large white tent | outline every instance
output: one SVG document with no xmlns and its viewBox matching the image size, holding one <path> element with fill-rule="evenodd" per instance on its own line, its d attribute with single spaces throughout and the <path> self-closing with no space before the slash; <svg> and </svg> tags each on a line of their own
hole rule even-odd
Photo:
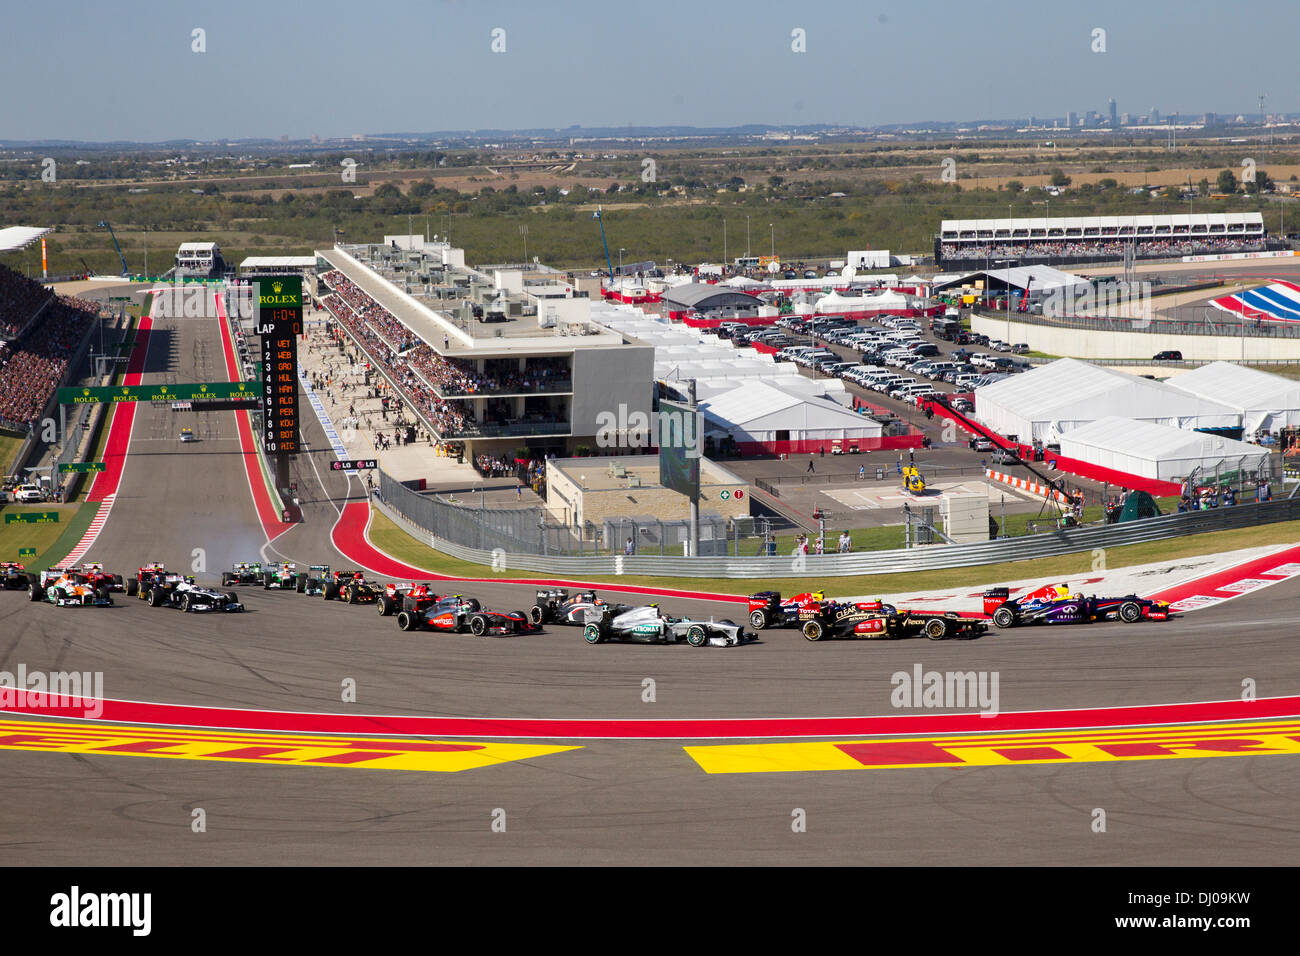
<svg viewBox="0 0 1300 956">
<path fill-rule="evenodd" d="M 1199 468 L 1202 476 L 1211 477 L 1241 470 L 1252 472 L 1265 467 L 1269 453 L 1262 447 L 1216 435 L 1182 429 L 1166 425 L 1117 417 L 1105 417 L 1067 432 L 1060 438 L 1062 455 L 1126 473 L 1163 481 L 1181 482 Z"/>
<path fill-rule="evenodd" d="M 1300 381 L 1227 362 L 1214 362 L 1173 377 L 1168 384 L 1197 396 L 1231 406 L 1242 413 L 1245 434 L 1275 431 L 1288 426 L 1300 426 Z"/>
<path fill-rule="evenodd" d="M 727 432 L 738 442 L 754 442 L 758 443 L 816 441 L 827 442 L 837 439 L 880 438 L 882 425 L 872 418 L 855 413 L 827 399 L 793 394 L 763 382 L 749 381 L 735 388 L 700 403 L 707 424 Z"/>
<path fill-rule="evenodd" d="M 1036 438 L 1048 443 L 1083 425 L 1107 417 L 1123 417 L 1181 428 L 1240 428 L 1242 413 L 1232 407 L 1150 379 L 1072 359 L 1062 359 L 975 389 L 976 415 L 987 427 L 1004 435 L 1015 435 L 1025 444 Z"/>
</svg>

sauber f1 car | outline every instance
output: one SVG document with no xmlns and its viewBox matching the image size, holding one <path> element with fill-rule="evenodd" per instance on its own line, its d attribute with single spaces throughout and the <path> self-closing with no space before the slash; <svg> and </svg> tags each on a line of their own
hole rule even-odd
<svg viewBox="0 0 1300 956">
<path fill-rule="evenodd" d="M 1003 628 L 1034 624 L 1072 624 L 1111 620 L 1134 623 L 1144 620 L 1166 621 L 1172 615 L 1168 602 L 1147 600 L 1132 594 L 1122 597 L 1098 597 L 1072 593 L 1067 584 L 1046 586 L 1010 600 L 1008 588 L 993 588 L 985 591 L 983 595 L 985 613 L 990 615 L 996 627 Z"/>
<path fill-rule="evenodd" d="M 805 592 L 784 600 L 778 591 L 763 591 L 750 595 L 748 600 L 750 625 L 756 630 L 768 628 L 801 627 L 803 622 L 815 616 L 818 608 L 825 599 L 825 593 L 821 591 Z"/>
<path fill-rule="evenodd" d="M 523 611 L 502 612 L 482 610 L 478 602 L 459 595 L 436 595 L 429 593 L 427 586 L 419 585 L 403 598 L 404 607 L 397 615 L 397 624 L 402 631 L 426 629 L 456 633 L 468 632 L 477 636 L 502 636 L 536 632 L 541 629 L 532 623 Z"/>
<path fill-rule="evenodd" d="M 803 621 L 802 632 L 806 640 L 817 641 L 828 638 L 883 639 L 900 639 L 924 636 L 932 640 L 940 640 L 952 637 L 975 638 L 987 632 L 988 622 L 949 611 L 900 609 L 877 600 L 858 602 L 823 601 L 813 614 Z"/>
<path fill-rule="evenodd" d="M 321 590 L 325 601 L 338 600 L 351 604 L 364 604 L 375 603 L 384 591 L 378 583 L 365 580 L 363 573 L 359 571 L 334 571 L 331 577 L 326 579 Z"/>
<path fill-rule="evenodd" d="M 231 571 L 222 573 L 222 586 L 227 587 L 234 585 L 262 585 L 264 581 L 262 566 L 260 562 L 239 562 L 233 564 Z"/>
<path fill-rule="evenodd" d="M 590 613 L 583 629 L 584 639 L 591 644 L 606 642 L 649 643 L 672 644 L 684 642 L 693 647 L 714 646 L 735 646 L 757 640 L 757 635 L 746 633 L 743 628 L 728 620 L 717 621 L 695 621 L 684 618 L 676 618 L 663 614 L 656 604 L 631 608 L 618 613 L 608 604 L 598 610 Z"/>
<path fill-rule="evenodd" d="M 32 602 L 46 601 L 57 606 L 112 606 L 114 602 L 109 592 L 101 587 L 96 587 L 86 575 L 75 569 L 50 568 L 42 572 L 39 577 L 33 576 L 28 589 L 29 597 Z"/>
<path fill-rule="evenodd" d="M 588 612 L 594 612 L 598 617 L 607 606 L 615 616 L 632 608 L 626 605 L 608 605 L 593 591 L 582 591 L 572 594 L 566 589 L 543 589 L 536 592 L 537 602 L 530 611 L 530 617 L 534 624 L 552 623 L 583 626 L 588 619 Z"/>
</svg>

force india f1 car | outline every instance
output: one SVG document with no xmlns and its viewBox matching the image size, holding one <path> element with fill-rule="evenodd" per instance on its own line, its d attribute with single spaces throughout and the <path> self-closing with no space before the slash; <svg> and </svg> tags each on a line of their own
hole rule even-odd
<svg viewBox="0 0 1300 956">
<path fill-rule="evenodd" d="M 76 569 L 51 568 L 43 571 L 39 577 L 33 576 L 28 589 L 30 600 L 34 602 L 46 601 L 57 606 L 112 606 L 114 602 L 109 591 L 102 587 L 96 587 L 88 576 Z"/>
<path fill-rule="evenodd" d="M 877 600 L 860 602 L 823 602 L 803 621 L 802 632 L 805 639 L 815 642 L 824 638 L 897 639 L 925 636 L 933 641 L 952 637 L 975 638 L 986 632 L 989 627 L 985 621 L 948 611 L 900 609 Z"/>
<path fill-rule="evenodd" d="M 607 606 L 615 616 L 632 608 L 626 605 L 608 605 L 598 597 L 595 591 L 582 591 L 572 594 L 567 589 L 545 589 L 536 591 L 537 602 L 530 611 L 530 618 L 534 624 L 552 623 L 581 626 L 587 622 L 589 611 L 598 617 Z"/>
<path fill-rule="evenodd" d="M 1144 620 L 1165 621 L 1172 615 L 1168 602 L 1147 600 L 1134 595 L 1102 598 L 1071 593 L 1067 584 L 1046 586 L 1011 600 L 1007 588 L 992 588 L 983 593 L 985 611 L 997 627 L 1004 628 L 1034 624 L 1072 624 L 1111 620 L 1134 623 Z"/>
<path fill-rule="evenodd" d="M 425 585 L 418 585 L 403 598 L 403 608 L 397 615 L 397 624 L 402 631 L 425 629 L 456 633 L 468 632 L 477 636 L 504 636 L 540 631 L 522 611 L 499 612 L 482 610 L 478 602 L 459 595 L 433 595 Z"/>
<path fill-rule="evenodd" d="M 263 589 L 268 590 L 274 588 L 284 590 L 296 590 L 298 576 L 295 563 L 278 563 L 271 566 L 263 572 L 262 581 Z"/>
<path fill-rule="evenodd" d="M 656 605 L 631 608 L 616 614 L 610 605 L 603 605 L 597 613 L 590 613 L 583 629 L 583 637 L 590 645 L 605 642 L 650 643 L 673 644 L 684 641 L 692 647 L 715 646 L 735 646 L 757 640 L 757 635 L 747 633 L 732 621 L 696 621 L 664 615 Z"/>
</svg>

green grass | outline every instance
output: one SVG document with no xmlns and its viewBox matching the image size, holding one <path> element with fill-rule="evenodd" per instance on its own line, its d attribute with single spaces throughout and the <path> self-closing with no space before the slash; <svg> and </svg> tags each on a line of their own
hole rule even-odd
<svg viewBox="0 0 1300 956">
<path fill-rule="evenodd" d="M 794 594 L 820 584 L 833 587 L 837 593 L 886 593 L 956 587 L 979 587 L 992 581 L 1053 576 L 1065 578 L 1096 571 L 1093 549 L 1073 555 L 926 572 L 818 578 L 810 576 L 783 578 L 728 579 L 638 575 L 608 576 L 581 576 L 582 580 L 600 584 L 645 586 L 746 595 L 761 586 Z M 1107 567 L 1116 568 L 1259 546 L 1300 543 L 1300 520 L 1107 549 L 1104 555 Z M 436 573 L 464 577 L 493 577 L 491 567 L 450 558 L 418 542 L 378 511 L 374 511 L 369 534 L 373 543 L 396 559 Z M 508 576 L 525 580 L 543 579 L 554 576 L 511 572 Z"/>
<path fill-rule="evenodd" d="M 68 554 L 84 534 L 98 509 L 97 505 L 50 504 L 46 505 L 7 505 L 0 508 L 0 513 L 43 511 L 57 511 L 61 519 L 55 524 L 0 524 L 0 561 L 22 561 L 29 569 L 42 568 L 57 563 Z M 35 558 L 19 559 L 18 550 L 24 547 L 33 547 L 38 551 Z"/>
<path fill-rule="evenodd" d="M 6 476 L 13 473 L 16 463 L 15 459 L 19 449 L 25 440 L 25 436 L 5 430 L 0 430 L 0 468 Z"/>
</svg>

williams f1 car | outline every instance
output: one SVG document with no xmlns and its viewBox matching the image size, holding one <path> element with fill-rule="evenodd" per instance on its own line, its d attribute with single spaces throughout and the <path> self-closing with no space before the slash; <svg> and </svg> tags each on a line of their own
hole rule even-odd
<svg viewBox="0 0 1300 956">
<path fill-rule="evenodd" d="M 197 585 L 194 578 L 175 574 L 168 574 L 156 581 L 150 591 L 147 599 L 150 606 L 178 608 L 186 612 L 205 612 L 209 611 L 240 612 L 245 609 L 234 592 L 223 592 Z"/>
<path fill-rule="evenodd" d="M 583 629 L 584 639 L 590 644 L 610 642 L 674 644 L 684 642 L 693 647 L 714 646 L 735 646 L 757 640 L 757 635 L 746 633 L 743 628 L 728 620 L 715 621 L 696 621 L 685 618 L 676 618 L 663 614 L 656 604 L 631 608 L 616 614 L 613 607 L 605 605 L 597 612 L 590 612 Z"/>
</svg>

